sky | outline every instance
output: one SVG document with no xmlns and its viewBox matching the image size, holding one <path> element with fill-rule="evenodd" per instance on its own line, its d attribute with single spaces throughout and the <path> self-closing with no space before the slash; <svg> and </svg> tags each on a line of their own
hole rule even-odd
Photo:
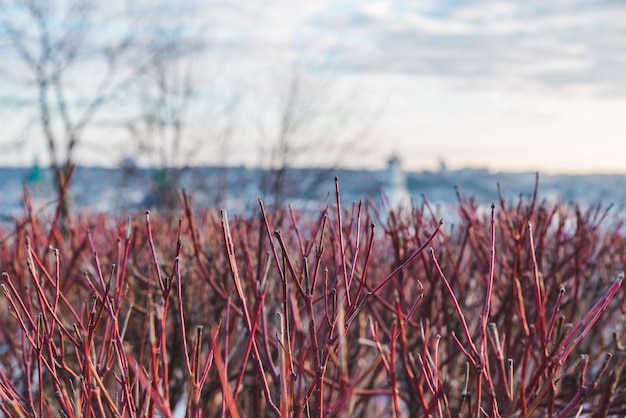
<svg viewBox="0 0 626 418">
<path fill-rule="evenodd" d="M 336 143 L 312 149 L 298 164 L 323 164 L 328 153 L 341 155 L 340 164 L 355 168 L 383 168 L 389 156 L 398 154 L 406 170 L 437 169 L 443 160 L 449 168 L 486 167 L 493 171 L 538 171 L 546 173 L 626 173 L 626 2 L 617 0 L 491 1 L 435 1 L 353 0 L 296 2 L 283 0 L 247 1 L 221 0 L 204 2 L 188 0 L 183 10 L 176 1 L 161 4 L 175 9 L 188 28 L 200 28 L 209 41 L 203 56 L 194 58 L 194 72 L 200 89 L 213 89 L 209 101 L 218 101 L 225 97 L 241 97 L 237 124 L 246 127 L 230 138 L 222 157 L 230 164 L 255 165 L 269 148 L 272 128 L 258 129 L 249 120 L 271 118 L 269 103 L 275 103 L 277 89 L 268 87 L 298 63 L 303 74 L 313 81 L 311 90 L 319 95 L 313 109 L 325 106 L 336 114 L 349 115 L 350 129 L 363 128 L 366 132 L 348 147 L 340 137 L 355 137 L 352 132 L 329 131 L 337 136 Z M 93 148 L 79 152 L 80 163 L 111 164 L 112 160 Z M 215 163 L 218 153 L 208 150 L 205 158 L 197 152 L 195 163 Z M 32 159 L 32 147 L 21 148 L 15 158 Z M 314 85 L 322 79 L 333 89 L 319 90 Z M 259 139 L 258 131 L 266 132 L 266 139 Z M 194 125 L 199 132 L 203 128 L 199 121 Z"/>
<path fill-rule="evenodd" d="M 246 28 L 250 37 L 239 38 L 237 29 L 223 35 L 230 41 L 263 51 L 282 48 L 309 51 L 328 51 L 332 56 L 335 71 L 363 88 L 374 103 L 383 96 L 382 115 L 376 125 L 376 151 L 366 162 L 377 166 L 381 155 L 397 153 L 407 168 L 436 167 L 441 159 L 450 167 L 485 166 L 495 170 L 538 170 L 552 172 L 626 172 L 626 50 L 626 3 L 618 1 L 416 1 L 331 1 L 303 7 L 292 2 L 266 2 L 250 9 L 233 7 L 233 27 Z"/>
</svg>

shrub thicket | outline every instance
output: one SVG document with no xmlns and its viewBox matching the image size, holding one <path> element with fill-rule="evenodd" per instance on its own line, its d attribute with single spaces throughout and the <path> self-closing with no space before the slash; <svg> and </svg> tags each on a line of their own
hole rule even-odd
<svg viewBox="0 0 626 418">
<path fill-rule="evenodd" d="M 581 411 L 598 416 L 626 415 L 625 352 L 619 335 L 624 319 L 625 294 L 619 290 L 626 247 L 623 230 L 615 215 L 599 206 L 586 209 L 537 201 L 536 195 L 511 202 L 503 198 L 487 212 L 459 194 L 459 221 L 455 226 L 441 224 L 426 200 L 408 210 L 379 215 L 371 205 L 355 204 L 347 210 L 340 208 L 338 187 L 336 203 L 316 217 L 287 210 L 267 213 L 260 202 L 258 214 L 229 220 L 225 212 L 195 211 L 188 196 L 181 196 L 181 214 L 72 217 L 68 228 L 58 228 L 58 217 L 35 216 L 26 197 L 25 216 L 4 232 L 0 247 L 3 298 L 0 303 L 0 409 L 6 416 L 129 417 L 171 416 L 177 409 L 192 417 L 337 416 L 571 416 Z"/>
</svg>

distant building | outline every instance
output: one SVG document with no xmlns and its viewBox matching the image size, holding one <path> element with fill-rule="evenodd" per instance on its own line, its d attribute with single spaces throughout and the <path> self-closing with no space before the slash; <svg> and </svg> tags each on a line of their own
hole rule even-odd
<svg viewBox="0 0 626 418">
<path fill-rule="evenodd" d="M 383 183 L 383 192 L 386 196 L 392 209 L 396 209 L 401 206 L 407 207 L 410 203 L 410 194 L 407 185 L 407 176 L 401 166 L 401 161 L 397 155 L 393 155 L 388 161 L 387 168 L 385 171 L 385 177 Z"/>
<path fill-rule="evenodd" d="M 440 174 L 444 174 L 448 172 L 448 169 L 446 161 L 442 158 L 439 161 L 439 172 Z"/>
<path fill-rule="evenodd" d="M 45 175 L 43 171 L 40 166 L 37 158 L 35 158 L 34 162 L 25 180 L 30 185 L 37 184 L 41 183 L 46 180 Z"/>
</svg>

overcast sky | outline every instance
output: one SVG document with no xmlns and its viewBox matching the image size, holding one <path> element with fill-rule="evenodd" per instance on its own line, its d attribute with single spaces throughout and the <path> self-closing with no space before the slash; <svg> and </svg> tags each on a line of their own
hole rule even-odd
<svg viewBox="0 0 626 418">
<path fill-rule="evenodd" d="M 375 101 L 383 97 L 383 115 L 375 129 L 378 151 L 365 160 L 368 164 L 381 165 L 381 155 L 395 152 L 402 156 L 406 168 L 434 167 L 441 158 L 451 166 L 486 166 L 495 170 L 590 171 L 626 171 L 626 3 L 622 1 L 371 1 L 302 2 L 280 1 L 219 3 L 205 6 L 208 14 L 213 9 L 219 38 L 232 49 L 234 57 L 279 55 L 283 50 L 325 53 L 332 57 L 333 69 L 358 85 Z"/>
<path fill-rule="evenodd" d="M 326 70 L 338 88 L 357 92 L 354 107 L 365 112 L 375 109 L 376 120 L 363 144 L 363 152 L 347 153 L 344 162 L 350 167 L 383 167 L 389 154 L 398 154 L 407 170 L 433 169 L 444 159 L 449 167 L 480 166 L 496 171 L 538 170 L 542 172 L 626 172 L 626 2 L 621 0 L 523 1 L 403 1 L 381 0 L 325 1 L 321 0 L 296 2 L 284 0 L 246 1 L 220 0 L 195 3 L 185 9 L 186 23 L 204 28 L 209 40 L 208 60 L 224 62 L 215 70 L 242 85 L 255 85 L 256 76 L 272 68 L 286 67 L 294 60 L 327 62 Z M 240 137 L 228 162 L 254 164 L 258 159 L 258 147 Z M 104 162 L 85 153 L 86 161 Z"/>
</svg>

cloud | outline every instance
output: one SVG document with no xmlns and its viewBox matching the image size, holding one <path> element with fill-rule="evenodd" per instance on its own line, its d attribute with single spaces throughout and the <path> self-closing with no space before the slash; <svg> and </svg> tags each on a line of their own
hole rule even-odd
<svg viewBox="0 0 626 418">
<path fill-rule="evenodd" d="M 241 55 L 252 55 L 262 59 L 268 52 L 292 54 L 325 53 L 333 55 L 336 69 L 348 73 L 396 73 L 450 78 L 462 88 L 548 89 L 554 91 L 586 91 L 598 94 L 613 94 L 626 95 L 626 43 L 626 4 L 615 1 L 524 1 L 456 1 L 428 3 L 420 2 L 410 6 L 398 1 L 359 1 L 317 2 L 315 7 L 295 6 L 290 2 L 276 0 L 251 6 L 241 2 L 236 3 L 222 2 L 222 12 L 213 15 L 217 26 L 225 35 L 223 40 L 235 43 Z"/>
</svg>

